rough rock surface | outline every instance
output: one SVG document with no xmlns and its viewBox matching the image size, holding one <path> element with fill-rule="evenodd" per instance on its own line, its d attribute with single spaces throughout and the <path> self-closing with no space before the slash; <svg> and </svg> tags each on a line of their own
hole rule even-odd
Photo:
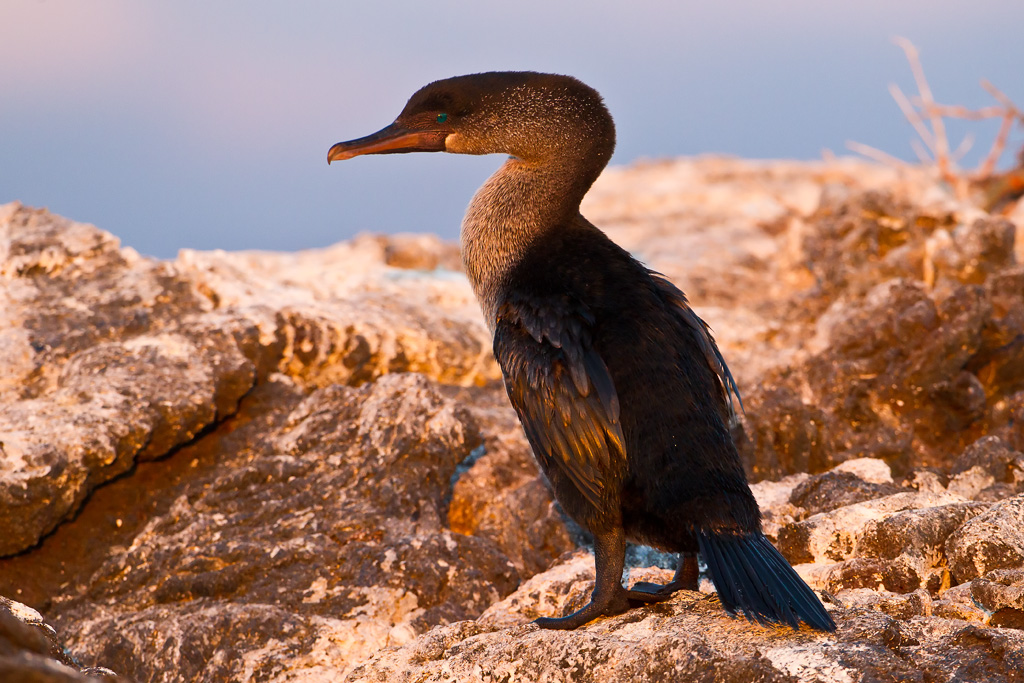
<svg viewBox="0 0 1024 683">
<path fill-rule="evenodd" d="M 464 284 L 415 272 L 408 276 L 385 265 L 386 246 L 372 239 L 337 246 L 301 260 L 290 254 L 203 254 L 185 251 L 176 262 L 156 262 L 119 247 L 115 238 L 95 228 L 14 204 L 0 208 L 0 417 L 0 470 L 0 524 L 10 532 L 0 535 L 0 556 L 24 550 L 75 512 L 91 489 L 129 470 L 136 461 L 162 456 L 234 412 L 241 397 L 270 372 L 281 371 L 308 386 L 368 381 L 386 372 L 419 371 L 447 382 L 472 383 L 497 376 L 488 355 L 486 334 L 474 316 L 476 309 Z M 349 265 L 336 271 L 328 265 L 340 260 Z M 439 308 L 447 313 L 442 318 L 428 313 Z"/>
<path fill-rule="evenodd" d="M 573 579 L 593 573 L 589 557 L 581 557 L 532 579 L 477 620 L 436 628 L 408 645 L 380 653 L 351 672 L 348 681 L 567 681 L 590 680 L 652 681 L 675 680 L 714 681 L 1018 681 L 1024 679 L 1024 632 L 937 618 L 925 619 L 908 614 L 896 619 L 883 609 L 853 607 L 831 609 L 838 626 L 836 636 L 756 626 L 726 616 L 715 597 L 683 590 L 667 603 L 592 623 L 574 632 L 543 631 L 528 623 L 535 616 L 556 614 L 560 605 L 548 591 L 574 587 Z M 585 599 L 585 592 L 577 590 L 577 597 Z"/>
<path fill-rule="evenodd" d="M 1024 565 L 1024 495 L 1019 495 L 992 505 L 989 509 L 958 528 L 946 541 L 946 551 L 949 556 L 950 569 L 960 581 L 974 578 L 995 569 L 1015 568 Z"/>
<path fill-rule="evenodd" d="M 97 667 L 83 668 L 67 653 L 52 627 L 46 624 L 40 613 L 25 605 L 0 596 L 0 679 L 12 683 L 23 681 L 37 683 L 70 683 L 101 680 L 113 681 L 126 680 L 108 669 Z"/>
<path fill-rule="evenodd" d="M 457 247 L 428 236 L 363 237 L 324 249 L 292 254 L 183 251 L 173 262 L 143 258 L 98 229 L 15 204 L 0 209 L 0 557 L 0 593 L 41 612 L 71 654 L 0 617 L 0 666 L 30 661 L 72 681 L 101 673 L 81 666 L 102 666 L 139 681 L 538 680 L 1002 681 L 1023 679 L 1021 498 L 1024 488 L 1024 243 L 1021 226 L 950 199 L 926 175 L 844 160 L 814 164 L 705 158 L 609 169 L 586 199 L 584 213 L 647 263 L 676 281 L 712 326 L 744 394 L 746 413 L 736 434 L 770 536 L 827 603 L 840 628 L 834 636 L 753 626 L 723 613 L 711 586 L 568 633 L 539 632 L 527 621 L 582 606 L 593 584 L 593 560 L 575 547 L 586 538 L 553 504 L 503 392 L 485 328 L 458 264 Z M 671 558 L 634 550 L 630 580 L 665 581 Z"/>
</svg>

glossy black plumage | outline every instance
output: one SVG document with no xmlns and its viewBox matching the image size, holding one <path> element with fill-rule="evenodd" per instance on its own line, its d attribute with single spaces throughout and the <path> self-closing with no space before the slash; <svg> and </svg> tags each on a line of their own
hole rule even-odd
<svg viewBox="0 0 1024 683">
<path fill-rule="evenodd" d="M 833 630 L 835 626 L 820 602 L 761 533 L 760 515 L 729 433 L 736 386 L 707 326 L 689 307 L 684 295 L 663 277 L 648 270 L 579 214 L 580 200 L 610 158 L 614 143 L 614 127 L 598 93 L 572 78 L 545 74 L 499 73 L 460 77 L 434 83 L 416 92 L 394 124 L 369 137 L 331 147 L 329 161 L 367 153 L 441 150 L 473 154 L 503 152 L 513 155 L 474 197 L 463 224 L 462 245 L 466 270 L 494 336 L 494 354 L 502 370 L 508 395 L 538 460 L 564 510 L 594 534 L 597 581 L 590 605 L 561 619 L 538 619 L 538 625 L 551 628 L 574 628 L 598 616 L 620 612 L 633 604 L 663 600 L 680 588 L 696 589 L 695 552 L 702 553 L 726 610 L 743 612 L 751 619 Z M 627 591 L 621 584 L 625 538 L 682 554 L 675 580 L 666 587 L 643 585 Z"/>
</svg>

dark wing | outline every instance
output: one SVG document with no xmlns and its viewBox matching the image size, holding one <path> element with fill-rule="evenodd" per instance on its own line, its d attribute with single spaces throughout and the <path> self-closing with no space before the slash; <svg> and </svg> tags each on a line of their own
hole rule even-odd
<svg viewBox="0 0 1024 683">
<path fill-rule="evenodd" d="M 733 377 L 711 333 L 710 327 L 690 308 L 684 293 L 663 276 L 653 271 L 649 271 L 663 300 L 675 307 L 677 314 L 694 332 L 700 347 L 709 365 L 718 377 L 728 408 L 730 420 L 736 420 L 735 403 L 743 410 L 742 400 Z"/>
<path fill-rule="evenodd" d="M 600 510 L 609 484 L 625 469 L 625 446 L 619 418 L 619 404 L 612 379 L 604 362 L 593 348 L 591 334 L 593 319 L 582 306 L 572 304 L 567 296 L 543 301 L 507 301 L 498 311 L 494 337 L 494 354 L 503 372 L 506 389 L 536 456 L 546 471 L 556 470 L 566 477 L 591 504 Z"/>
</svg>

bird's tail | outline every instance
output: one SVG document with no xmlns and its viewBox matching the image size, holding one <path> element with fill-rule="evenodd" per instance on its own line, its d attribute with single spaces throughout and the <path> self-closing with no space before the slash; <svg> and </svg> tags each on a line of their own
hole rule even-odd
<svg viewBox="0 0 1024 683">
<path fill-rule="evenodd" d="M 812 628 L 824 631 L 835 631 L 836 625 L 818 598 L 764 535 L 758 532 L 744 535 L 714 534 L 698 532 L 699 548 L 724 608 L 732 615 L 739 608 L 748 619 L 759 623 L 774 622 L 787 624 L 797 630 L 801 620 Z"/>
</svg>

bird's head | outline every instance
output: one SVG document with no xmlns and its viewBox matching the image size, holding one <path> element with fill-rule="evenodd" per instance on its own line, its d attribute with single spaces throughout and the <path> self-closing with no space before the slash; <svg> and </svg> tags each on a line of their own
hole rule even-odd
<svg viewBox="0 0 1024 683">
<path fill-rule="evenodd" d="M 491 72 L 451 78 L 434 82 L 422 88 L 412 96 L 394 123 L 371 135 L 331 146 L 327 162 L 368 154 L 444 151 L 467 154 L 505 153 L 529 162 L 560 158 L 578 158 L 597 155 L 601 168 L 607 162 L 614 147 L 614 125 L 599 94 L 573 77 L 529 72 Z"/>
</svg>

